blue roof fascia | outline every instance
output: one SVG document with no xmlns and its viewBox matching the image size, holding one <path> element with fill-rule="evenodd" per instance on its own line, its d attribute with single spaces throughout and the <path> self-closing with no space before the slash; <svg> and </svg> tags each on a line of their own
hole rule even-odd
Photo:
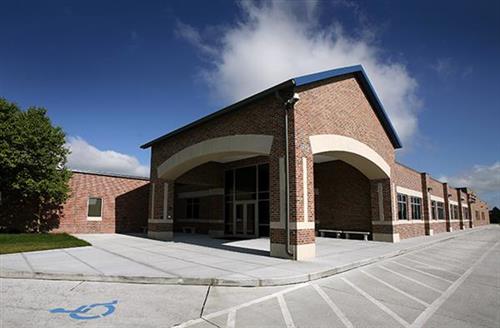
<svg viewBox="0 0 500 328">
<path fill-rule="evenodd" d="M 398 135 L 394 127 L 389 119 L 386 111 L 384 108 L 382 103 L 368 77 L 362 65 L 357 65 L 325 71 L 317 73 L 297 77 L 293 79 L 294 83 L 298 87 L 323 80 L 350 74 L 354 74 L 358 79 L 366 93 L 372 106 L 374 106 L 376 114 L 382 122 L 385 130 L 388 133 L 392 143 L 395 148 L 402 148 L 402 144 Z"/>
</svg>

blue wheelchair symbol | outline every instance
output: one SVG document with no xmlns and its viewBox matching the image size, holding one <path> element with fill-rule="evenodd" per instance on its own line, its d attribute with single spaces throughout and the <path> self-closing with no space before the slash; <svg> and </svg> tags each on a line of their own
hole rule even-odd
<svg viewBox="0 0 500 328">
<path fill-rule="evenodd" d="M 56 308 L 49 311 L 51 313 L 68 313 L 71 318 L 78 320 L 88 320 L 102 318 L 111 315 L 115 311 L 116 307 L 115 307 L 118 302 L 119 301 L 115 300 L 108 303 L 98 303 L 87 305 L 83 305 L 73 310 L 67 310 L 63 308 Z M 95 308 L 103 308 L 99 310 L 102 311 L 99 315 L 92 311 L 94 313 L 88 313 Z"/>
</svg>

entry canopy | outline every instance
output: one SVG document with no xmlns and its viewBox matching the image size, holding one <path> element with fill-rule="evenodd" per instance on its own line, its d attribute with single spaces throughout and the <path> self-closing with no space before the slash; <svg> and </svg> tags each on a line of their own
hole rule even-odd
<svg viewBox="0 0 500 328">
<path fill-rule="evenodd" d="M 170 157 L 158 167 L 157 176 L 164 179 L 174 179 L 195 167 L 210 161 L 219 161 L 229 157 L 248 155 L 258 156 L 261 155 L 269 155 L 270 153 L 273 140 L 273 136 L 265 135 L 251 135 L 235 135 L 209 139 L 190 146 L 176 153 Z"/>
<path fill-rule="evenodd" d="M 335 159 L 341 160 L 351 165 L 357 169 L 370 179 L 382 179 L 390 177 L 390 166 L 377 152 L 365 144 L 352 138 L 344 136 L 331 134 L 318 135 L 310 136 L 310 142 L 313 155 L 320 154 L 323 156 L 330 156 Z"/>
</svg>

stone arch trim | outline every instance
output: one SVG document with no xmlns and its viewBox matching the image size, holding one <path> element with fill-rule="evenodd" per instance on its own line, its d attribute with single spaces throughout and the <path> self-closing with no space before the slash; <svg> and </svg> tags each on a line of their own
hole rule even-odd
<svg viewBox="0 0 500 328">
<path fill-rule="evenodd" d="M 314 135 L 309 137 L 311 146 L 312 154 L 322 154 L 333 153 L 335 158 L 346 162 L 353 166 L 364 174 L 370 179 L 377 179 L 390 178 L 391 174 L 391 169 L 389 164 L 374 150 L 367 145 L 359 141 L 352 138 L 340 135 L 330 134 L 323 134 L 321 135 Z"/>
<path fill-rule="evenodd" d="M 158 178 L 167 179 L 174 179 L 193 168 L 206 162 L 219 160 L 229 155 L 269 155 L 271 151 L 273 136 L 267 135 L 260 135 L 248 134 L 246 135 L 233 135 L 209 139 L 187 147 L 171 156 L 158 167 L 157 172 Z"/>
</svg>

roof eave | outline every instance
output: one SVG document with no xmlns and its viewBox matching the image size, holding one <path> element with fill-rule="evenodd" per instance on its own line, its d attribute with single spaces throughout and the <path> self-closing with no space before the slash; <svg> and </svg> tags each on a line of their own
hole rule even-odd
<svg viewBox="0 0 500 328">
<path fill-rule="evenodd" d="M 193 122 L 179 128 L 155 139 L 147 143 L 140 146 L 140 148 L 145 149 L 149 148 L 154 144 L 194 127 L 210 120 L 220 116 L 228 112 L 233 110 L 238 109 L 252 102 L 260 99 L 270 94 L 285 88 L 295 86 L 295 81 L 291 79 L 253 95 L 238 102 L 223 108 L 213 113 L 203 117 Z"/>
</svg>

